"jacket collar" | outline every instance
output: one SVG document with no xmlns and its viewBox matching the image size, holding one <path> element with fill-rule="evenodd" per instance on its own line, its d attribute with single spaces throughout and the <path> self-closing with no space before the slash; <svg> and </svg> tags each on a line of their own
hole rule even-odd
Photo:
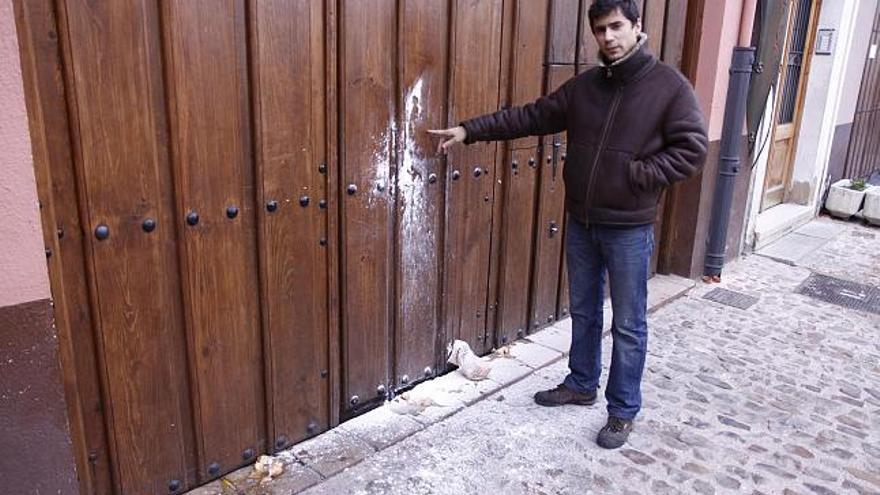
<svg viewBox="0 0 880 495">
<path fill-rule="evenodd" d="M 600 71 L 604 79 L 617 84 L 625 84 L 638 79 L 656 64 L 656 59 L 648 49 L 646 43 L 648 38 L 646 33 L 639 33 L 637 44 L 625 55 L 621 58 L 613 62 L 609 62 L 600 51 L 599 58 Z"/>
</svg>

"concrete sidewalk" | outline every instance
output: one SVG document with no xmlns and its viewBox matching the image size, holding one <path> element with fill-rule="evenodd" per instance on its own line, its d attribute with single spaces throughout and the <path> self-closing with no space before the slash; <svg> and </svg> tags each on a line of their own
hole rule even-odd
<svg viewBox="0 0 880 495">
<path fill-rule="evenodd" d="M 224 487 L 218 482 L 191 493 L 220 493 L 425 494 L 725 493 L 880 493 L 880 314 L 838 306 L 798 293 L 814 271 L 862 283 L 880 282 L 880 230 L 834 221 L 837 232 L 814 249 L 782 262 L 758 254 L 728 266 L 722 284 L 698 285 L 687 292 L 690 282 L 674 278 L 655 278 L 652 289 L 649 352 L 643 385 L 644 407 L 628 444 L 615 452 L 598 448 L 593 439 L 606 420 L 603 399 L 596 406 L 544 408 L 531 401 L 534 391 L 555 386 L 565 377 L 569 332 L 565 321 L 510 347 L 510 354 L 494 357 L 490 380 L 470 383 L 455 372 L 422 384 L 410 393 L 413 400 L 428 399 L 433 404 L 417 414 L 399 414 L 387 405 L 284 452 L 285 475 L 261 488 L 246 479 L 249 469 L 228 476 Z M 606 340 L 604 382 L 611 342 Z"/>
</svg>

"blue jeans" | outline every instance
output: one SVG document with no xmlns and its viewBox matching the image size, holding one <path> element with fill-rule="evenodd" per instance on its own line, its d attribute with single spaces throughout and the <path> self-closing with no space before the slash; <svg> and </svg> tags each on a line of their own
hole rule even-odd
<svg viewBox="0 0 880 495">
<path fill-rule="evenodd" d="M 590 393 L 598 389 L 601 370 L 604 282 L 606 269 L 610 286 L 613 317 L 611 329 L 613 344 L 610 370 L 605 392 L 608 414 L 625 419 L 633 419 L 641 408 L 641 383 L 647 348 L 647 283 L 650 260 L 654 245 L 653 225 L 630 227 L 616 227 L 593 225 L 588 227 L 569 217 L 566 234 L 566 251 L 570 293 L 570 312 L 572 320 L 572 339 L 569 361 L 570 373 L 563 382 L 567 387 L 580 392 Z"/>
</svg>

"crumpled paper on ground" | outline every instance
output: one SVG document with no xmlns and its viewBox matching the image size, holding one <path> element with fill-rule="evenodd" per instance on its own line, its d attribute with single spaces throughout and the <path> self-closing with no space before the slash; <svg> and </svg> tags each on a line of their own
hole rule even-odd
<svg viewBox="0 0 880 495">
<path fill-rule="evenodd" d="M 458 366 L 458 370 L 468 379 L 474 381 L 482 380 L 487 378 L 491 369 L 490 365 L 474 354 L 467 342 L 459 340 L 455 340 L 447 349 L 448 355 L 448 363 Z"/>
<path fill-rule="evenodd" d="M 504 358 L 512 358 L 511 351 L 511 345 L 507 345 L 500 348 L 494 350 L 493 357 Z"/>
<path fill-rule="evenodd" d="M 261 455 L 253 467 L 252 477 L 260 479 L 260 484 L 262 485 L 269 482 L 276 477 L 281 475 L 283 472 L 283 460 L 267 455 Z"/>
<path fill-rule="evenodd" d="M 390 402 L 389 406 L 392 411 L 398 414 L 403 414 L 418 415 L 427 408 L 437 404 L 432 397 L 423 395 L 419 396 L 409 392 L 405 392 Z"/>
<path fill-rule="evenodd" d="M 403 415 L 419 415 L 428 408 L 433 406 L 442 407 L 450 407 L 460 402 L 455 396 L 463 392 L 460 384 L 457 388 L 451 389 L 446 388 L 448 384 L 444 384 L 442 380 L 430 380 L 420 384 L 414 389 L 403 393 L 395 397 L 388 405 L 391 412 Z"/>
</svg>

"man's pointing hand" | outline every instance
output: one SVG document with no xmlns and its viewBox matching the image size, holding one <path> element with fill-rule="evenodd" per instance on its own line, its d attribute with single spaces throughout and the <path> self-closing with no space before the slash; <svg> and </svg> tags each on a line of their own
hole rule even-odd
<svg viewBox="0 0 880 495">
<path fill-rule="evenodd" d="M 467 133 L 464 127 L 458 125 L 457 127 L 439 130 L 428 130 L 427 132 L 432 135 L 450 139 L 448 139 L 438 144 L 437 152 L 440 153 L 446 154 L 449 148 L 453 145 L 462 142 L 466 139 Z"/>
</svg>

